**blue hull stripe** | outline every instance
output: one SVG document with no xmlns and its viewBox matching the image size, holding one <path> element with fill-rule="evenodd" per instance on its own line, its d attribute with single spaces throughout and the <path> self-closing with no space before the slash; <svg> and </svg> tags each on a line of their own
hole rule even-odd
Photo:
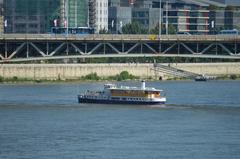
<svg viewBox="0 0 240 159">
<path fill-rule="evenodd" d="M 165 104 L 165 102 L 161 102 L 151 101 L 148 102 L 144 101 L 128 101 L 112 100 L 108 100 L 92 99 L 82 98 L 78 97 L 78 102 L 81 103 L 89 103 L 104 104 L 135 104 L 144 105 Z"/>
</svg>

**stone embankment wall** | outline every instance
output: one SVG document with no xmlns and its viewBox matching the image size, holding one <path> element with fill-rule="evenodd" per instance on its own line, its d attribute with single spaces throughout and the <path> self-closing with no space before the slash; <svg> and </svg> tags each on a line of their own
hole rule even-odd
<svg viewBox="0 0 240 159">
<path fill-rule="evenodd" d="M 32 79 L 77 79 L 82 76 L 92 73 L 96 73 L 100 76 L 113 76 L 123 71 L 127 71 L 132 74 L 136 76 L 140 76 L 142 78 L 149 78 L 147 77 L 157 78 L 160 76 L 167 76 L 161 73 L 157 73 L 150 68 L 153 68 L 153 64 L 0 64 L 0 76 L 6 78 L 10 78 L 14 77 Z M 240 75 L 240 63 L 181 63 L 172 63 L 171 66 L 181 69 L 193 72 L 198 73 L 217 76 L 220 75 L 230 75 L 234 74 L 236 75 Z"/>
</svg>

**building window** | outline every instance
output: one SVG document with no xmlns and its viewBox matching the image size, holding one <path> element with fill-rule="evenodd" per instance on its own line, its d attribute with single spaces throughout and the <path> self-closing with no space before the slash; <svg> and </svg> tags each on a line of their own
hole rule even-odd
<svg viewBox="0 0 240 159">
<path fill-rule="evenodd" d="M 29 18 L 27 19 L 32 20 L 37 20 L 37 16 L 29 16 Z"/>
<path fill-rule="evenodd" d="M 38 28 L 38 24 L 29 24 L 29 28 Z"/>
<path fill-rule="evenodd" d="M 25 20 L 27 18 L 24 16 L 15 16 L 15 20 Z"/>
</svg>

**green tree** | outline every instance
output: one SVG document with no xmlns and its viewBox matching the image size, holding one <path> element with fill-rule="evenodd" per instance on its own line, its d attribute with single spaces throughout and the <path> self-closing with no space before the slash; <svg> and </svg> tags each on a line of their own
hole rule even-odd
<svg viewBox="0 0 240 159">
<path fill-rule="evenodd" d="M 136 77 L 131 74 L 130 74 L 126 71 L 122 71 L 121 73 L 115 76 L 115 78 L 118 82 L 119 81 L 130 79 L 134 79 L 138 78 Z"/>
<path fill-rule="evenodd" d="M 176 34 L 176 26 L 175 28 L 173 24 L 169 24 L 168 27 L 168 34 Z M 157 25 L 152 29 L 151 29 L 149 33 L 152 34 L 159 34 L 159 25 Z M 161 30 L 162 34 L 166 34 L 166 26 L 163 24 L 161 28 Z"/>
<path fill-rule="evenodd" d="M 123 71 L 120 73 L 120 77 L 122 77 L 122 79 L 128 79 L 130 75 L 127 71 Z"/>
<path fill-rule="evenodd" d="M 142 25 L 138 22 L 135 21 L 135 22 L 130 23 L 125 25 L 125 26 L 122 27 L 122 33 L 125 34 L 147 34 L 148 32 L 148 30 Z"/>
<path fill-rule="evenodd" d="M 148 32 L 151 34 L 159 34 L 159 24 L 158 24 Z"/>
<path fill-rule="evenodd" d="M 176 34 L 176 28 L 173 24 L 169 24 L 168 29 L 168 34 Z"/>
<path fill-rule="evenodd" d="M 106 29 L 104 28 L 99 30 L 99 34 L 109 34 L 109 31 Z"/>
</svg>

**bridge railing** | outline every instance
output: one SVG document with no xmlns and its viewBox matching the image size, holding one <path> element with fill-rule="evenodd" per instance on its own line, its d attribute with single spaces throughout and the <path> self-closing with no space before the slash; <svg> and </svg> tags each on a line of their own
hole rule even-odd
<svg viewBox="0 0 240 159">
<path fill-rule="evenodd" d="M 90 34 L 86 35 L 82 34 L 78 35 L 74 34 L 1 34 L 0 36 L 0 40 L 97 40 L 95 41 L 102 40 L 106 40 L 117 41 L 121 40 L 126 41 L 134 41 L 138 40 L 147 41 L 196 41 L 240 41 L 240 36 L 226 35 L 160 35 L 162 36 L 151 34 L 140 35 L 132 34 Z"/>
</svg>

